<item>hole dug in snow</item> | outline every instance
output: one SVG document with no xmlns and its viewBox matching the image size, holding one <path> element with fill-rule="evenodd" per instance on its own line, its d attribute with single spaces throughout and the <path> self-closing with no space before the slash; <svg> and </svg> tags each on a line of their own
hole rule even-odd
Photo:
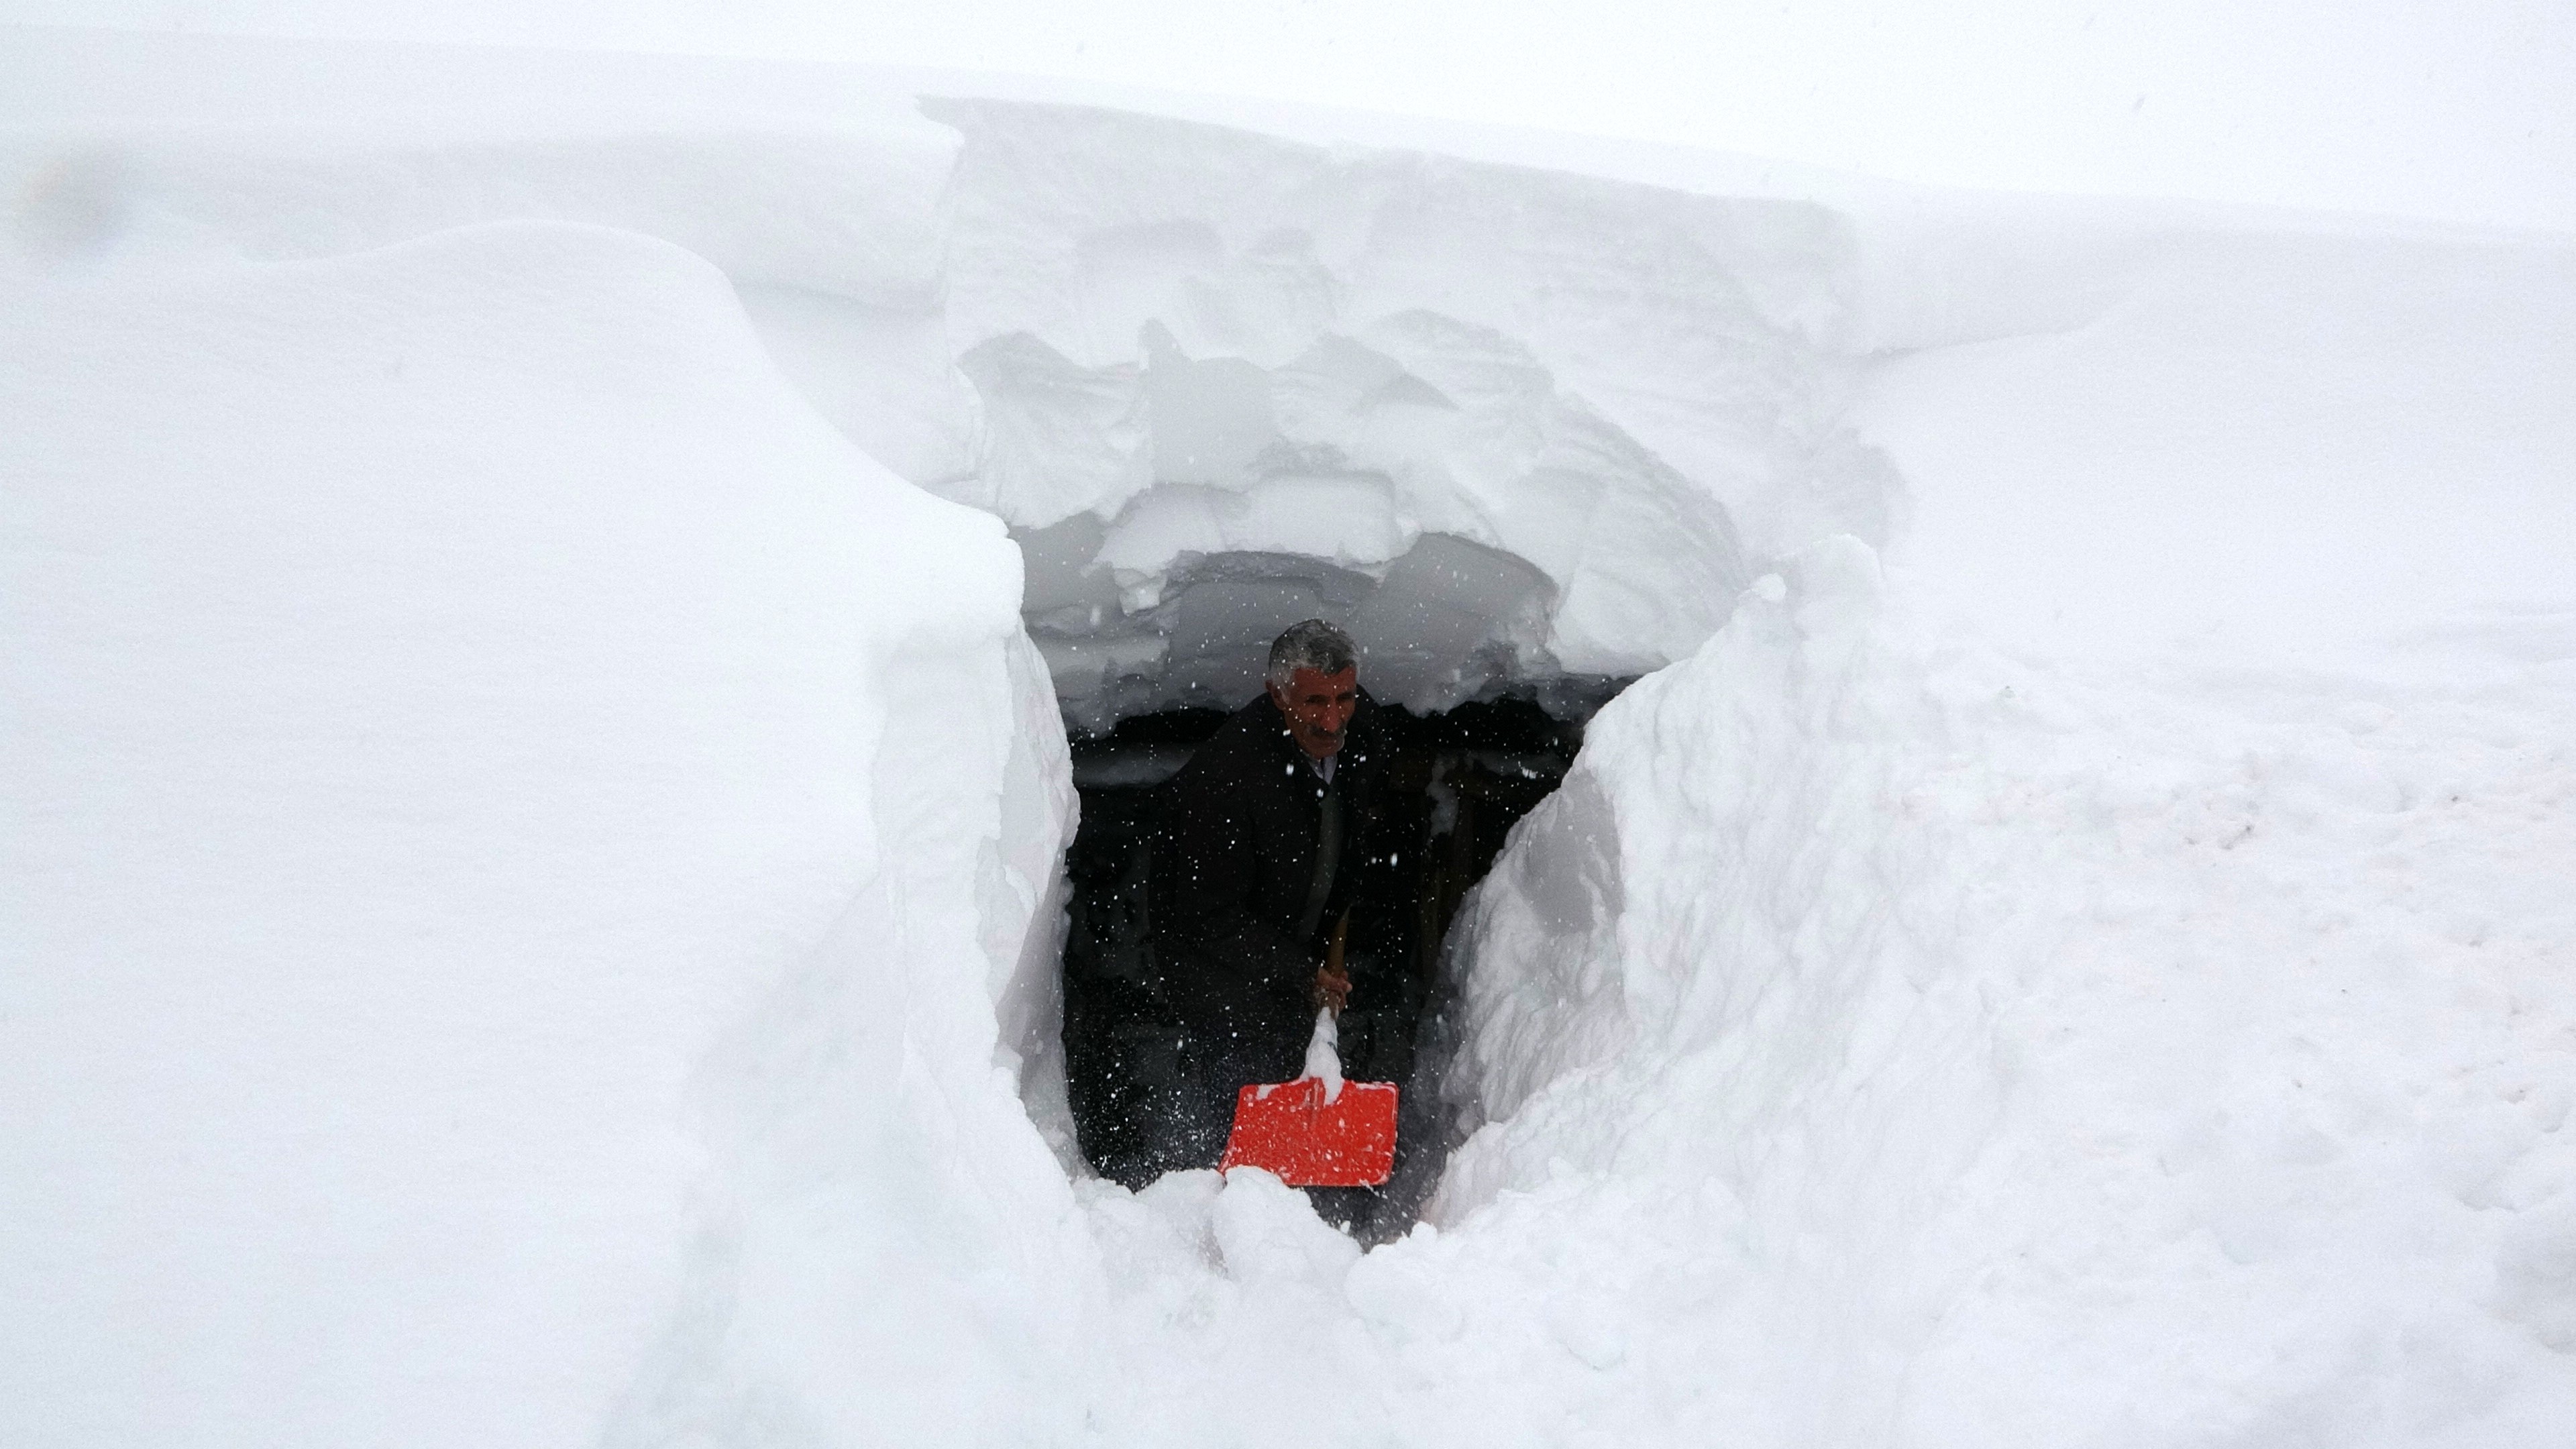
<svg viewBox="0 0 2576 1449">
<path fill-rule="evenodd" d="M 1404 699 L 1438 698 L 1472 672 L 1488 686 L 1510 666 L 1491 638 L 1521 600 L 1541 595 L 1544 582 L 1510 557 L 1452 538 L 1424 536 L 1382 585 L 1320 560 L 1289 555 L 1225 555 L 1178 571 L 1188 582 L 1167 604 L 1174 634 L 1139 641 L 1161 651 L 1159 676 L 1132 675 L 1100 694 L 1132 700 L 1178 697 L 1200 702 L 1141 709 L 1071 733 L 1073 782 L 1081 800 L 1080 826 L 1065 859 L 1071 905 L 1064 957 L 1064 1041 L 1070 1111 L 1083 1157 L 1101 1175 L 1140 1188 L 1163 1170 L 1153 1153 L 1156 1053 L 1169 1053 L 1176 1029 L 1146 947 L 1151 830 L 1165 785 L 1241 703 L 1258 694 L 1261 661 L 1280 628 L 1305 616 L 1340 615 L 1363 641 L 1361 684 L 1381 700 L 1376 723 L 1390 754 L 1366 848 L 1371 864 L 1353 913 L 1352 960 L 1419 1006 L 1412 1047 L 1381 1050 L 1378 1074 L 1398 1080 L 1405 1106 L 1396 1179 L 1366 1208 L 1368 1237 L 1402 1232 L 1436 1183 L 1449 1138 L 1440 1089 L 1443 942 L 1461 903 L 1498 856 L 1512 827 L 1560 784 L 1579 746 L 1584 719 L 1625 680 L 1560 677 L 1438 709 L 1407 708 Z M 1067 714 L 1096 721 L 1108 711 L 1098 695 L 1065 700 Z"/>
<path fill-rule="evenodd" d="M 1380 718 L 1397 749 L 1369 850 L 1384 861 L 1354 909 L 1352 954 L 1364 967 L 1408 982 L 1413 998 L 1425 1003 L 1409 1070 L 1396 1070 L 1406 1107 L 1398 1176 L 1386 1194 L 1397 1210 L 1377 1226 L 1400 1228 L 1435 1183 L 1447 1130 L 1439 1112 L 1441 1069 L 1435 1020 L 1445 996 L 1440 976 L 1447 930 L 1467 892 L 1490 869 L 1512 826 L 1558 786 L 1573 756 L 1581 726 L 1554 719 L 1528 701 L 1506 699 L 1420 716 L 1389 706 Z M 1064 976 L 1066 1061 L 1072 1113 L 1085 1158 L 1105 1176 L 1139 1187 L 1153 1176 L 1137 1114 L 1154 1110 L 1140 1092 L 1134 1058 L 1169 1033 L 1169 1018 L 1155 994 L 1142 951 L 1150 832 L 1159 788 L 1226 717 L 1213 710 L 1176 710 L 1128 718 L 1111 731 L 1074 742 L 1075 780 L 1082 802 L 1081 826 L 1066 859 L 1071 901 Z"/>
<path fill-rule="evenodd" d="M 1284 626 L 1314 616 L 1340 623 L 1361 647 L 1361 680 L 1402 734 L 1388 853 L 1401 861 L 1376 905 L 1371 950 L 1435 985 L 1451 920 L 1518 821 L 1565 776 L 1586 720 L 1628 681 L 1689 656 L 1727 623 L 1755 568 L 1826 533 L 1882 537 L 1894 475 L 1840 426 L 1850 288 L 1842 221 L 1806 203 L 1688 196 L 1520 171 L 1359 154 L 1106 113 L 940 101 L 925 110 L 965 138 L 942 210 L 951 235 L 935 294 L 945 352 L 915 402 L 968 444 L 914 475 L 928 489 L 1004 520 L 1025 562 L 1022 610 L 1070 736 L 1082 823 L 1067 855 L 1064 1029 L 1026 975 L 1004 1003 L 1032 1114 L 1075 1172 L 1079 1156 L 1124 1179 L 1099 1061 L 1109 1026 L 1151 1015 L 1116 963 L 1120 940 L 1142 935 L 1140 851 L 1152 794 L 1233 709 L 1256 697 L 1266 647 Z M 1416 1109 L 1440 1100 L 1427 1078 L 1405 1094 Z"/>
</svg>

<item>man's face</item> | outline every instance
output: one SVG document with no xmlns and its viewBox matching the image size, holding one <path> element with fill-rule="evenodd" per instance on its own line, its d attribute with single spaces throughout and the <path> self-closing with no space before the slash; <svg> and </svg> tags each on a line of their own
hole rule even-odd
<svg viewBox="0 0 2576 1449">
<path fill-rule="evenodd" d="M 1323 759 L 1336 753 L 1344 742 L 1344 730 L 1355 711 L 1358 700 L 1355 665 L 1330 675 L 1312 668 L 1297 668 L 1286 686 L 1268 685 L 1268 694 L 1285 716 L 1288 728 L 1296 743 L 1312 758 Z"/>
</svg>

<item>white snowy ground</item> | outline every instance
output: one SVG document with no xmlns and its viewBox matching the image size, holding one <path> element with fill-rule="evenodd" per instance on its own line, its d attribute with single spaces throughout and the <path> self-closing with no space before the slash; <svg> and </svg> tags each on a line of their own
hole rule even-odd
<svg viewBox="0 0 2576 1449">
<path fill-rule="evenodd" d="M 2166 209 L 1843 189 L 1730 200 L 1130 121 L 853 98 L 813 73 L 24 35 L 0 40 L 9 248 L 0 281 L 0 783 L 7 892 L 0 941 L 0 1438 L 22 1444 L 989 1444 L 2554 1445 L 2576 1417 L 2576 585 L 2576 243 Z M 1137 1196 L 1067 1171 L 1048 1047 L 1053 864 L 1071 816 L 1056 698 L 1097 708 L 1131 665 L 1141 699 L 1219 680 L 1271 611 L 1317 603 L 1447 642 L 1399 661 L 1417 691 L 1675 661 L 1617 699 L 1470 909 L 1460 1104 L 1479 1124 L 1414 1236 L 1363 1255 L 1271 1182 L 1184 1175 Z M 1030 598 L 995 512 L 1029 538 Z"/>
</svg>

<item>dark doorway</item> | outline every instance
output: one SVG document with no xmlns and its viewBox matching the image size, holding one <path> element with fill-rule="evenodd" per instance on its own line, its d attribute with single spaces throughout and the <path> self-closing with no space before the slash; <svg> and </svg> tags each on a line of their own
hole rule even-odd
<svg viewBox="0 0 2576 1449">
<path fill-rule="evenodd" d="M 1437 1048 L 1442 942 L 1467 892 L 1488 872 L 1512 828 L 1560 784 L 1579 747 L 1582 727 L 1523 699 L 1502 698 L 1425 716 L 1382 705 L 1377 719 L 1395 751 L 1373 844 L 1394 858 L 1373 874 L 1353 928 L 1373 958 L 1411 972 L 1427 1005 L 1405 1092 L 1398 1172 L 1371 1224 L 1370 1237 L 1382 1238 L 1408 1225 L 1435 1182 L 1448 1145 L 1438 1087 L 1446 1062 Z M 1160 788 L 1227 719 L 1216 709 L 1181 709 L 1127 718 L 1106 734 L 1077 734 L 1072 741 L 1073 777 L 1082 805 L 1079 829 L 1067 856 L 1072 899 L 1065 959 L 1065 1038 L 1072 1114 L 1084 1155 L 1105 1177 L 1139 1187 L 1158 1171 L 1138 1130 L 1160 1084 L 1180 1069 L 1171 1056 L 1172 1031 L 1154 992 L 1146 943 L 1146 886 L 1151 832 Z"/>
</svg>

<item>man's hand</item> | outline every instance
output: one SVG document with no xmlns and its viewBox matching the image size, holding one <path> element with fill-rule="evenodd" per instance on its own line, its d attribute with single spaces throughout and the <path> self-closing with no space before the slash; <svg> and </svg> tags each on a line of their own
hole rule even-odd
<svg viewBox="0 0 2576 1449">
<path fill-rule="evenodd" d="M 1329 962 L 1319 966 L 1316 978 L 1315 997 L 1318 1005 L 1338 1013 L 1343 1009 L 1351 990 L 1351 981 L 1346 971 L 1336 964 Z"/>
</svg>

